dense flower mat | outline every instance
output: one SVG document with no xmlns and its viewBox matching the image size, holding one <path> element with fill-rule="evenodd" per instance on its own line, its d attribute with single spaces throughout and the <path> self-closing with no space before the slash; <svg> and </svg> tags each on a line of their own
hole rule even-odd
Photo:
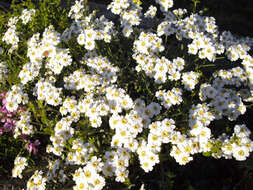
<svg viewBox="0 0 253 190">
<path fill-rule="evenodd" d="M 216 158 L 235 159 L 239 161 L 247 160 L 253 149 L 253 143 L 250 137 L 251 131 L 242 119 L 253 100 L 253 59 L 249 54 L 253 41 L 250 37 L 237 37 L 228 31 L 220 32 L 214 18 L 188 12 L 184 9 L 173 9 L 173 0 L 158 0 L 143 13 L 140 0 L 113 0 L 108 7 L 112 13 L 119 16 L 120 24 L 117 25 L 103 16 L 97 18 L 95 10 L 90 14 L 84 0 L 75 1 L 69 12 L 64 12 L 59 16 L 44 18 L 42 12 L 47 10 L 48 3 L 38 10 L 31 2 L 24 4 L 27 8 L 10 16 L 1 38 L 0 61 L 0 77 L 2 89 L 8 89 L 0 94 L 1 104 L 0 111 L 3 125 L 0 129 L 1 136 L 11 131 L 14 137 L 24 140 L 24 150 L 15 158 L 12 176 L 22 178 L 22 171 L 30 167 L 26 154 L 39 154 L 38 147 L 42 146 L 41 141 L 46 142 L 45 152 L 49 155 L 47 168 L 43 170 L 35 170 L 27 182 L 27 189 L 45 189 L 48 183 L 66 183 L 71 180 L 74 182 L 73 189 L 104 189 L 107 179 L 112 179 L 117 182 L 128 183 L 129 166 L 134 165 L 142 168 L 143 172 L 150 173 L 163 157 L 172 157 L 181 166 L 193 161 L 195 153 Z M 155 19 L 158 10 L 163 14 L 157 26 L 148 29 L 138 28 L 143 18 Z M 218 121 L 222 121 L 224 125 L 217 128 Z M 40 26 L 36 25 L 39 21 L 43 22 Z M 59 18 L 59 23 L 54 19 Z"/>
</svg>

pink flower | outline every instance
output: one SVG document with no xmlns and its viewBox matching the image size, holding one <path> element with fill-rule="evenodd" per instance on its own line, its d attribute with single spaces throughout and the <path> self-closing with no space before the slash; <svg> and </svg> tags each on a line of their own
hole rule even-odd
<svg viewBox="0 0 253 190">
<path fill-rule="evenodd" d="M 6 102 L 6 98 L 4 98 L 2 99 L 2 103 L 5 107 L 7 100 Z"/>
<path fill-rule="evenodd" d="M 4 90 L 1 94 L 0 92 L 0 97 L 4 97 L 6 94 L 6 92 Z"/>
<path fill-rule="evenodd" d="M 40 143 L 39 140 L 36 140 L 36 141 L 32 143 L 32 142 L 29 141 L 26 147 L 26 149 L 31 153 L 32 151 L 34 155 L 35 154 L 36 155 L 38 151 L 39 150 L 35 147 L 41 144 Z"/>
</svg>

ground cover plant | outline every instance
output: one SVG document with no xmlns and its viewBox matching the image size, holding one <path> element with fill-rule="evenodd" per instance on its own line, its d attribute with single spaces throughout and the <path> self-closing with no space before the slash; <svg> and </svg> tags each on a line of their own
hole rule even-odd
<svg viewBox="0 0 253 190">
<path fill-rule="evenodd" d="M 91 11 L 84 0 L 74 2 L 66 1 L 63 8 L 60 0 L 45 0 L 36 3 L 29 1 L 20 2 L 13 1 L 11 11 L 0 15 L 0 68 L 1 90 L 0 99 L 1 123 L 0 134 L 1 158 L 4 164 L 0 167 L 2 175 L 9 173 L 8 159 L 12 160 L 11 175 L 26 182 L 25 189 L 166 189 L 194 189 L 194 187 L 216 189 L 221 188 L 214 180 L 208 182 L 200 175 L 220 177 L 224 173 L 214 173 L 214 168 L 224 168 L 231 173 L 236 171 L 238 176 L 244 176 L 234 184 L 239 187 L 249 179 L 253 166 L 241 164 L 243 170 L 235 169 L 233 164 L 249 159 L 253 148 L 250 119 L 252 115 L 253 75 L 253 59 L 249 53 L 253 44 L 252 38 L 233 35 L 230 31 L 220 31 L 214 17 L 206 16 L 201 12 L 196 11 L 197 1 L 193 1 L 193 10 L 173 8 L 174 2 L 170 0 L 157 0 L 148 5 L 139 0 L 114 0 L 106 7 L 119 18 L 115 23 L 103 16 L 97 17 L 95 11 Z M 156 20 L 151 28 L 139 27 L 144 19 Z M 199 166 L 201 173 L 195 176 L 184 168 L 197 170 Z M 227 176 L 225 184 L 233 183 L 233 178 Z M 179 184 L 186 175 L 188 179 Z"/>
</svg>

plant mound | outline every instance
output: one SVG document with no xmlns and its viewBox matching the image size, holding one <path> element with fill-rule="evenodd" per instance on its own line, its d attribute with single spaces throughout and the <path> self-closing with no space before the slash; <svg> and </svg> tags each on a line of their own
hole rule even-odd
<svg viewBox="0 0 253 190">
<path fill-rule="evenodd" d="M 197 153 L 207 157 L 231 159 L 242 161 L 248 158 L 253 149 L 253 143 L 250 137 L 251 132 L 247 124 L 249 118 L 248 111 L 252 105 L 253 85 L 253 59 L 249 53 L 253 42 L 251 38 L 236 37 L 229 31 L 220 32 L 214 18 L 189 12 L 185 9 L 173 9 L 173 0 L 156 0 L 156 4 L 150 6 L 144 12 L 141 0 L 114 0 L 107 7 L 113 14 L 118 15 L 119 22 L 115 23 L 104 16 L 96 17 L 96 11 L 91 12 L 85 1 L 80 0 L 70 7 L 69 2 L 66 9 L 61 8 L 60 1 L 44 1 L 38 6 L 29 1 L 20 5 L 12 4 L 13 12 L 3 19 L 8 21 L 1 29 L 0 73 L 1 87 L 1 122 L 5 124 L 0 129 L 0 134 L 12 132 L 14 138 L 22 140 L 24 146 L 14 161 L 12 176 L 22 178 L 22 171 L 27 171 L 29 167 L 33 173 L 27 181 L 27 189 L 44 189 L 63 184 L 69 184 L 75 189 L 103 189 L 115 181 L 132 186 L 130 178 L 134 178 L 135 173 L 150 172 L 161 162 L 168 162 L 171 157 L 180 165 L 185 165 L 193 160 Z M 47 162 L 47 167 L 42 168 L 29 166 L 41 155 Z M 151 28 L 142 27 L 144 19 L 156 21 Z"/>
</svg>

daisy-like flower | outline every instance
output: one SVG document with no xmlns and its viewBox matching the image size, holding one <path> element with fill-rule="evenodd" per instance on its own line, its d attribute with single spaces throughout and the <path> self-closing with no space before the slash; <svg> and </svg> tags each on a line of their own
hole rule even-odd
<svg viewBox="0 0 253 190">
<path fill-rule="evenodd" d="M 157 8 L 156 7 L 151 5 L 147 11 L 145 12 L 144 16 L 147 17 L 152 18 L 156 16 Z"/>
<path fill-rule="evenodd" d="M 233 147 L 233 156 L 236 160 L 241 161 L 247 160 L 246 159 L 249 155 L 249 151 L 246 147 L 242 146 L 237 146 Z"/>
</svg>

